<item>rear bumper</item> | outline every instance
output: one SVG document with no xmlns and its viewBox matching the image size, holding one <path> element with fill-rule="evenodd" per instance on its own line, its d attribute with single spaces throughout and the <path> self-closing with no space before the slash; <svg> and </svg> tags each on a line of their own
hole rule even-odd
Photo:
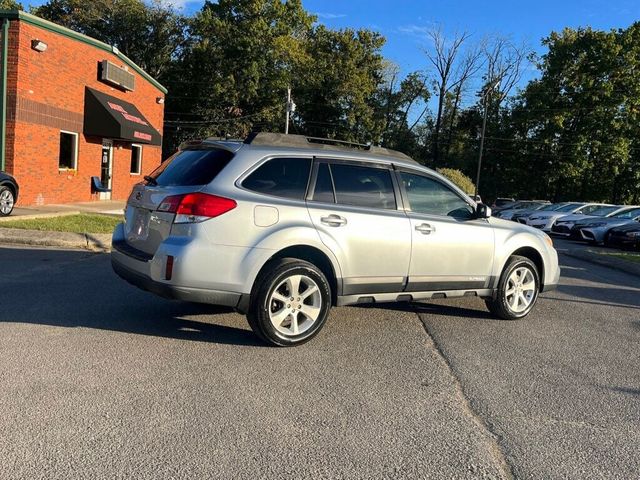
<svg viewBox="0 0 640 480">
<path fill-rule="evenodd" d="M 241 294 L 237 293 L 182 287 L 155 281 L 146 275 L 129 268 L 122 263 L 118 261 L 118 255 L 111 255 L 112 267 L 115 273 L 129 283 L 141 289 L 155 294 L 165 298 L 191 302 L 212 304 L 236 308 L 240 302 Z"/>
<path fill-rule="evenodd" d="M 125 240 L 122 224 L 116 227 L 112 239 L 111 261 L 114 272 L 129 283 L 141 289 L 166 298 L 192 302 L 212 304 L 236 308 L 240 302 L 242 287 L 238 280 L 234 282 L 233 274 L 237 272 L 231 268 L 227 261 L 236 261 L 235 254 L 224 247 L 216 248 L 210 244 L 186 238 L 170 238 L 165 240 L 153 255 L 147 254 L 129 246 Z M 174 258 L 171 280 L 165 279 L 167 259 L 170 256 Z"/>
</svg>

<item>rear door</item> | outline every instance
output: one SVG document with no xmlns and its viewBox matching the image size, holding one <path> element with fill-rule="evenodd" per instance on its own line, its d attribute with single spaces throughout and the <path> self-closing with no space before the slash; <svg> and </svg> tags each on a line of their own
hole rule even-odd
<svg viewBox="0 0 640 480">
<path fill-rule="evenodd" d="M 437 178 L 423 173 L 409 170 L 398 170 L 398 176 L 411 226 L 412 250 L 407 291 L 421 291 L 475 289 L 486 288 L 490 285 L 494 254 L 494 231 L 487 219 L 474 219 L 474 207 L 466 199 Z"/>
<path fill-rule="evenodd" d="M 411 246 L 411 232 L 408 218 L 402 209 L 399 189 L 390 166 L 373 164 L 316 159 L 310 190 L 307 197 L 308 211 L 323 243 L 334 252 L 340 263 L 343 279 L 343 291 L 344 295 L 372 293 L 399 292 L 403 289 L 409 266 Z"/>
</svg>

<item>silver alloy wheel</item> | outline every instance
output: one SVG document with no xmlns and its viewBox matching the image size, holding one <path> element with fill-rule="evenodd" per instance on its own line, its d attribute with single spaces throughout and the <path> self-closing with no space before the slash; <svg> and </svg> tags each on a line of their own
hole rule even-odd
<svg viewBox="0 0 640 480">
<path fill-rule="evenodd" d="M 529 307 L 535 298 L 536 292 L 536 285 L 535 278 L 531 270 L 527 267 L 519 267 L 512 272 L 508 279 L 505 291 L 505 300 L 510 309 L 515 313 L 522 313 Z"/>
<path fill-rule="evenodd" d="M 268 302 L 270 320 L 275 329 L 283 335 L 292 336 L 299 335 L 310 329 L 319 317 L 322 306 L 322 297 L 317 283 L 308 276 L 296 274 L 288 277 L 281 281 L 273 291 Z"/>
<path fill-rule="evenodd" d="M 13 193 L 8 189 L 4 189 L 0 194 L 0 213 L 7 215 L 12 211 L 14 204 L 14 198 Z"/>
</svg>

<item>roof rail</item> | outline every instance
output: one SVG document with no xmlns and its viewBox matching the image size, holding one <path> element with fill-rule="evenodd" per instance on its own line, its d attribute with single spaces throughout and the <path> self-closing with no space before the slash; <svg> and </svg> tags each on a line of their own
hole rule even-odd
<svg viewBox="0 0 640 480">
<path fill-rule="evenodd" d="M 407 161 L 415 161 L 401 152 L 381 147 L 346 141 L 300 135 L 264 132 L 254 132 L 247 137 L 244 141 L 245 144 L 258 145 L 281 146 L 300 148 L 307 148 L 333 150 L 351 151 L 355 149 L 371 153 L 377 155 L 393 157 Z"/>
</svg>

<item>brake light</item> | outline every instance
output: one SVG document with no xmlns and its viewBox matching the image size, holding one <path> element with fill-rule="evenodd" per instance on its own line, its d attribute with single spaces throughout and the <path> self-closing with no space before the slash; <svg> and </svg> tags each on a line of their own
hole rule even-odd
<svg viewBox="0 0 640 480">
<path fill-rule="evenodd" d="M 235 208 L 237 204 L 234 200 L 223 197 L 198 192 L 166 197 L 160 204 L 157 210 L 162 212 L 175 213 L 174 223 L 195 223 L 219 216 Z"/>
</svg>

